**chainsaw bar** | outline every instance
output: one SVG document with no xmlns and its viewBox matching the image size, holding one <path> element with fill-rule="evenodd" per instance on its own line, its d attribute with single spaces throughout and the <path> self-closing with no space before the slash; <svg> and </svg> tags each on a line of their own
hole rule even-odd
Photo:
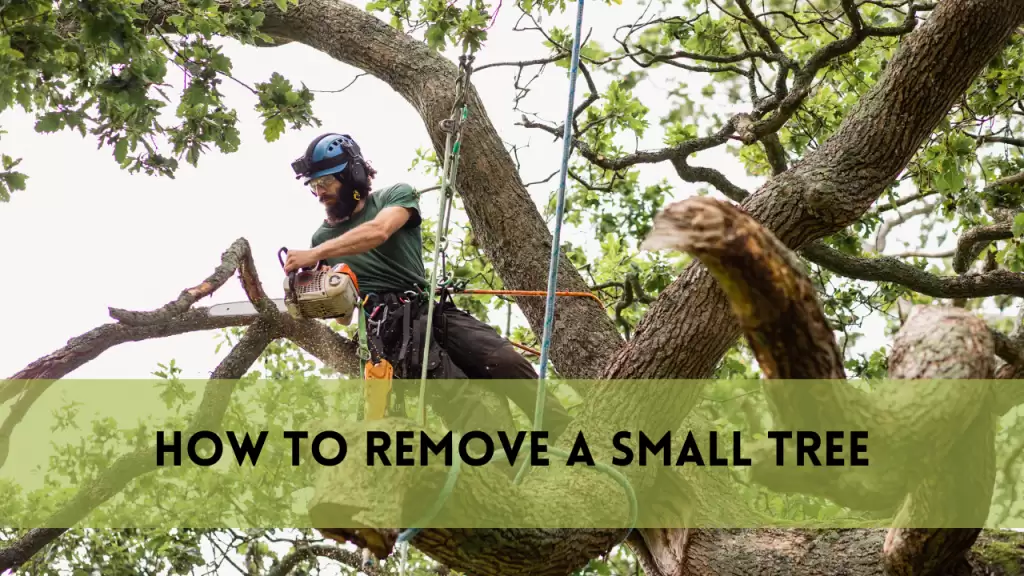
<svg viewBox="0 0 1024 576">
<path fill-rule="evenodd" d="M 251 301 L 240 301 L 238 302 L 224 303 L 212 305 L 208 309 L 209 316 L 227 316 L 250 315 L 259 313 Z M 284 299 L 271 299 L 271 302 L 282 312 L 288 312 L 287 307 Z"/>
</svg>

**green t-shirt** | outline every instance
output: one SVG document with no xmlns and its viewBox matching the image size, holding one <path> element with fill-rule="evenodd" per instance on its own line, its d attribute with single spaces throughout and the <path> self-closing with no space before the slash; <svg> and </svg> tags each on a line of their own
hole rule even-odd
<svg viewBox="0 0 1024 576">
<path fill-rule="evenodd" d="M 391 206 L 401 206 L 414 210 L 408 222 L 380 246 L 364 253 L 329 259 L 325 262 L 331 266 L 346 263 L 356 275 L 361 294 L 412 291 L 417 286 L 425 290 L 427 284 L 424 270 L 418 196 L 415 189 L 408 184 L 400 183 L 386 188 L 372 191 L 368 197 L 363 209 L 344 222 L 331 225 L 325 221 L 312 236 L 312 247 L 341 235 L 358 226 L 374 219 L 380 211 Z"/>
</svg>

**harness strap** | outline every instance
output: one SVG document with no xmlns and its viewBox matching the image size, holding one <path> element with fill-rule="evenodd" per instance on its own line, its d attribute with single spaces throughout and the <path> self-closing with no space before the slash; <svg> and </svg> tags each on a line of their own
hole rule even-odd
<svg viewBox="0 0 1024 576">
<path fill-rule="evenodd" d="M 413 334 L 411 323 L 411 315 L 412 301 L 406 300 L 402 305 L 401 309 L 402 333 L 402 339 L 397 362 L 403 368 L 403 376 L 407 372 L 409 343 Z"/>
<path fill-rule="evenodd" d="M 361 306 L 359 306 L 359 320 L 358 324 L 359 350 L 358 354 L 359 358 L 365 362 L 371 357 L 367 339 L 366 318 L 366 314 L 365 309 Z"/>
</svg>

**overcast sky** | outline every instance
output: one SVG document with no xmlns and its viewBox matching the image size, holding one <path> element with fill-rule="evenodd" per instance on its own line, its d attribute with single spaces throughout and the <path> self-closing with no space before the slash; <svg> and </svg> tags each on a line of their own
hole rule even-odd
<svg viewBox="0 0 1024 576">
<path fill-rule="evenodd" d="M 314 108 L 324 126 L 285 133 L 278 142 L 265 143 L 251 93 L 227 80 L 221 87 L 241 115 L 242 148 L 227 156 L 214 150 L 203 157 L 197 170 L 184 163 L 175 180 L 128 173 L 117 168 L 110 150 L 75 132 L 36 134 L 32 117 L 14 109 L 0 115 L 0 126 L 10 132 L 0 138 L 0 151 L 25 158 L 19 169 L 29 175 L 28 190 L 15 193 L 10 203 L 0 206 L 0 242 L 4 247 L 5 276 L 12 281 L 0 283 L 1 337 L 0 373 L 11 375 L 38 357 L 64 346 L 69 339 L 108 321 L 107 306 L 147 311 L 176 298 L 181 290 L 199 283 L 218 265 L 221 252 L 240 236 L 248 239 L 268 294 L 280 298 L 282 277 L 276 255 L 279 246 L 306 247 L 323 214 L 316 200 L 294 179 L 289 165 L 320 132 L 335 131 L 351 134 L 378 171 L 377 185 L 405 181 L 422 188 L 435 183 L 423 173 L 408 171 L 417 148 L 430 146 L 423 122 L 408 103 L 381 81 L 366 75 L 343 93 L 317 95 Z M 177 359 L 187 377 L 206 377 L 226 351 L 214 354 L 215 331 L 119 345 L 68 376 L 76 378 L 133 378 L 149 376 L 159 362 Z M 299 44 L 261 50 L 228 42 L 224 51 L 233 59 L 234 75 L 252 85 L 279 71 L 296 85 L 327 91 L 343 87 L 360 71 Z M 493 122 L 506 141 L 528 147 L 519 151 L 524 181 L 540 180 L 559 168 L 562 146 L 546 133 L 517 126 L 521 113 L 512 110 L 514 67 L 485 69 L 472 77 Z M 547 56 L 537 32 L 512 32 L 519 15 L 508 5 L 500 13 L 476 65 Z M 568 88 L 566 71 L 552 67 L 534 84 L 523 108 L 557 125 L 564 115 Z M 608 7 L 595 2 L 586 6 L 584 28 L 609 48 L 613 29 L 636 19 L 643 7 L 628 5 Z M 662 132 L 656 121 L 671 104 L 664 91 L 674 85 L 667 69 L 637 92 L 651 110 L 651 130 L 639 147 L 660 148 Z M 745 176 L 738 161 L 720 149 L 699 155 L 693 163 L 717 167 L 736 183 L 753 191 L 760 181 Z M 689 195 L 696 186 L 682 182 L 667 163 L 643 167 L 646 183 L 667 177 L 678 197 Z M 236 278 L 198 305 L 245 299 Z M 530 190 L 540 205 L 557 190 L 557 177 Z M 427 216 L 436 213 L 437 193 L 425 194 L 422 208 Z M 574 20 L 573 4 L 558 20 L 569 26 Z M 700 90 L 702 74 L 688 79 L 692 91 Z M 580 77 L 576 103 L 586 96 L 586 83 Z M 181 74 L 171 69 L 168 80 L 180 88 Z M 569 231 L 562 238 L 580 240 Z"/>
</svg>

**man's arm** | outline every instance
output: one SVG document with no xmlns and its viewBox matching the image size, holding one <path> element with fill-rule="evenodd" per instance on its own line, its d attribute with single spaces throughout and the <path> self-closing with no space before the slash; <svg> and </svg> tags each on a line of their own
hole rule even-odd
<svg viewBox="0 0 1024 576">
<path fill-rule="evenodd" d="M 326 241 L 310 250 L 290 251 L 285 264 L 285 271 L 289 272 L 305 267 L 315 266 L 318 262 L 347 255 L 363 253 L 378 247 L 400 228 L 420 225 L 418 196 L 413 188 L 407 184 L 400 184 L 392 187 L 381 197 L 384 207 L 373 220 L 357 227 L 334 239 Z"/>
<path fill-rule="evenodd" d="M 364 253 L 381 245 L 396 231 L 408 222 L 410 215 L 410 209 L 400 206 L 389 206 L 381 211 L 374 219 L 359 226 L 333 239 L 326 241 L 313 249 L 316 261 L 324 260 L 354 254 Z"/>
</svg>

